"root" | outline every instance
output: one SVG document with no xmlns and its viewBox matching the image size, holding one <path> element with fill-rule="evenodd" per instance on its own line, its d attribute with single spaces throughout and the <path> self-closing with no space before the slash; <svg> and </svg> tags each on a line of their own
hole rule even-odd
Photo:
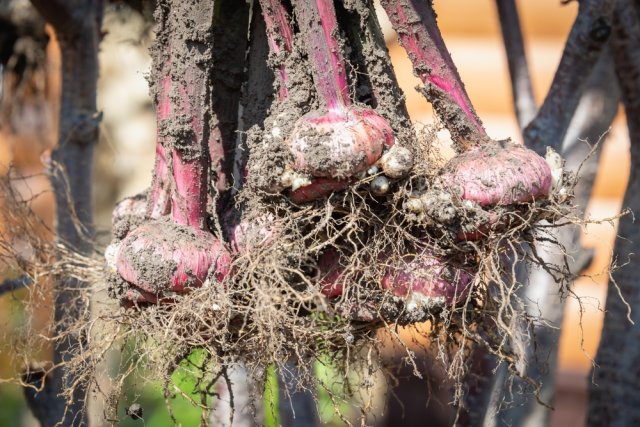
<svg viewBox="0 0 640 427">
<path fill-rule="evenodd" d="M 283 196 L 266 195 L 247 188 L 239 194 L 244 218 L 269 217 L 270 239 L 249 238 L 250 248 L 234 260 L 231 274 L 221 284 L 214 280 L 184 295 L 163 295 L 172 303 L 119 308 L 106 296 L 110 274 L 100 253 L 82 257 L 62 242 L 52 243 L 40 236 L 53 234 L 30 210 L 29 203 L 16 193 L 9 177 L 2 181 L 3 224 L 7 225 L 0 241 L 3 261 L 9 268 L 34 282 L 29 289 L 29 311 L 41 310 L 48 297 L 42 285 L 51 276 L 74 277 L 90 283 L 90 288 L 78 298 L 90 298 L 93 302 L 91 321 L 67 326 L 67 334 L 87 334 L 90 345 L 69 362 L 67 367 L 110 405 L 117 405 L 119 389 L 130 375 L 143 373 L 148 380 L 162 379 L 167 396 L 175 393 L 171 378 L 173 371 L 187 364 L 201 398 L 191 402 L 208 412 L 216 399 L 215 381 L 224 376 L 225 367 L 242 364 L 260 392 L 264 387 L 267 367 L 299 361 L 299 384 L 314 384 L 313 361 L 330 364 L 347 379 L 340 393 L 323 388 L 340 412 L 340 398 L 359 388 L 349 378 L 365 383 L 383 370 L 379 352 L 388 337 L 405 351 L 404 363 L 416 365 L 416 353 L 398 332 L 400 326 L 422 323 L 420 335 L 429 336 L 428 348 L 444 367 L 454 386 L 453 404 L 461 402 L 470 352 L 482 348 L 507 364 L 511 375 L 522 375 L 524 349 L 513 347 L 516 321 L 528 326 L 524 330 L 533 331 L 532 325 L 545 320 L 526 313 L 515 294 L 520 284 L 516 276 L 516 264 L 539 265 L 557 279 L 559 293 L 564 293 L 576 275 L 569 270 L 571 254 L 566 254 L 563 265 L 546 265 L 533 250 L 535 242 L 558 245 L 551 230 L 564 224 L 585 223 L 572 215 L 570 197 L 550 198 L 529 204 L 503 208 L 501 225 L 485 229 L 481 241 L 457 240 L 457 226 L 474 219 L 458 208 L 455 224 L 421 223 L 402 207 L 408 191 L 429 183 L 429 176 L 419 175 L 394 183 L 393 190 L 382 201 L 368 193 L 369 176 L 324 200 L 298 207 Z M 384 276 L 407 255 L 426 251 L 475 271 L 470 291 L 459 304 L 416 305 L 379 287 Z M 318 269 L 318 260 L 332 250 L 341 268 L 342 293 L 329 299 L 323 291 L 323 275 Z M 118 375 L 111 379 L 113 391 L 100 391 L 96 381 L 97 372 L 110 350 L 127 347 L 130 358 L 122 360 Z M 50 337 L 50 332 L 34 333 L 29 323 L 23 327 L 20 357 L 63 340 L 64 336 Z M 114 406 L 107 410 L 110 419 L 118 419 Z M 198 363 L 193 363 L 194 354 L 200 355 Z M 68 384 L 68 397 L 75 384 Z M 536 391 L 535 379 L 528 379 Z"/>
</svg>

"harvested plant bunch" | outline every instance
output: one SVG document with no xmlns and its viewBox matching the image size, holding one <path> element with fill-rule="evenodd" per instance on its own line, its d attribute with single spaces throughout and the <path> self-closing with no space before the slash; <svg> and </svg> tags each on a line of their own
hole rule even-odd
<svg viewBox="0 0 640 427">
<path fill-rule="evenodd" d="M 355 306 L 364 294 L 382 293 L 426 314 L 466 301 L 479 267 L 479 255 L 457 246 L 456 241 L 480 239 L 497 225 L 508 229 L 503 212 L 528 210 L 527 205 L 547 198 L 557 186 L 551 168 L 540 156 L 520 145 L 489 138 L 475 112 L 436 25 L 433 7 L 406 0 L 382 2 L 425 87 L 423 91 L 450 131 L 459 153 L 438 172 L 424 175 L 429 166 L 415 164 L 418 143 L 410 141 L 406 118 L 393 118 L 397 132 L 386 117 L 363 101 L 352 102 L 343 43 L 333 0 L 293 1 L 294 26 L 290 18 L 288 3 L 280 0 L 260 0 L 266 39 L 277 84 L 277 100 L 263 120 L 272 120 L 271 128 L 264 127 L 262 145 L 269 152 L 285 152 L 275 173 L 277 185 L 262 189 L 272 193 L 288 189 L 288 198 L 274 198 L 246 185 L 227 205 L 214 202 L 228 172 L 218 170 L 228 152 L 216 137 L 220 132 L 216 124 L 204 133 L 206 77 L 195 59 L 180 63 L 167 46 L 157 98 L 159 129 L 156 171 L 144 219 L 140 220 L 139 197 L 122 203 L 114 213 L 116 219 L 131 213 L 137 221 L 130 220 L 117 237 L 125 239 L 109 250 L 119 274 L 134 291 L 147 293 L 138 301 L 153 301 L 150 295 L 167 296 L 201 286 L 207 281 L 221 281 L 231 271 L 231 258 L 258 267 L 264 249 L 284 254 L 273 263 L 288 272 L 272 274 L 273 286 L 292 286 L 298 291 L 322 293 L 336 306 L 348 300 Z M 306 107 L 284 112 L 299 94 L 292 85 L 293 76 L 301 73 L 286 57 L 294 54 L 299 43 L 304 47 L 305 60 L 312 72 L 314 95 Z M 240 188 L 243 179 L 274 173 L 258 161 L 264 153 L 249 146 L 249 165 L 235 183 Z M 366 15 L 373 12 L 369 3 L 356 1 L 351 7 L 360 14 L 365 35 L 376 42 L 376 22 Z M 358 256 L 385 265 L 374 273 L 361 274 Z M 371 84 L 370 91 L 380 102 L 381 111 L 391 114 L 380 85 Z M 345 189 L 358 181 L 368 183 L 372 197 L 363 198 L 360 188 Z M 231 282 L 248 290 L 257 285 L 241 274 Z M 279 126 L 294 116 L 298 119 L 282 134 Z M 214 237 L 209 229 L 213 223 L 226 235 Z M 383 237 L 394 235 L 401 241 L 391 246 Z M 208 188 L 208 162 L 212 162 L 212 187 Z M 294 240 L 300 252 L 283 250 Z M 403 135 L 405 146 L 396 145 L 396 133 Z M 168 194 L 171 201 L 171 221 L 166 216 Z M 323 225 L 315 225 L 308 218 L 323 218 Z M 346 42 L 352 44 L 359 37 L 352 32 Z M 228 253 L 221 238 L 228 240 L 233 254 Z M 440 239 L 444 230 L 455 239 Z M 404 206 L 406 215 L 395 215 Z"/>
<path fill-rule="evenodd" d="M 109 252 L 118 278 L 111 290 L 129 303 L 145 303 L 146 310 L 134 311 L 138 324 L 157 325 L 155 315 L 173 323 L 173 316 L 191 322 L 196 311 L 201 323 L 171 330 L 194 330 L 187 339 L 190 346 L 206 347 L 220 365 L 237 358 L 261 368 L 271 363 L 329 351 L 354 351 L 353 343 L 371 340 L 371 330 L 390 324 L 411 324 L 427 320 L 452 338 L 496 306 L 487 291 L 490 282 L 502 281 L 507 249 L 531 237 L 538 205 L 552 200 L 562 181 L 562 161 L 551 167 L 544 159 L 521 145 L 489 138 L 474 110 L 438 30 L 430 4 L 407 0 L 381 1 L 425 86 L 423 91 L 452 135 L 458 155 L 439 169 L 433 139 L 419 137 L 412 126 L 390 63 L 382 67 L 375 58 L 388 62 L 384 41 L 370 1 L 354 0 L 341 4 L 331 0 L 259 0 L 261 12 L 253 15 L 248 61 L 235 65 L 247 70 L 246 95 L 240 123 L 220 120 L 209 108 L 209 92 L 218 90 L 209 77 L 212 56 L 225 66 L 224 43 L 207 39 L 208 47 L 194 43 L 192 56 L 175 54 L 170 21 L 165 21 L 156 44 L 158 140 L 154 182 L 146 197 L 147 209 L 139 207 L 142 196 L 122 202 L 114 212 L 114 223 L 124 224 Z M 176 0 L 166 0 L 159 9 L 179 22 L 182 5 Z M 225 146 L 219 137 L 226 122 L 233 143 Z M 224 180 L 232 174 L 219 165 L 229 165 L 228 156 L 233 157 L 233 182 Z M 521 215 L 528 219 L 521 225 L 504 219 Z M 340 28 L 357 21 L 362 32 Z M 191 29 L 199 17 L 192 15 L 183 27 Z M 231 10 L 239 4 L 229 0 L 223 8 Z M 191 37 L 204 35 L 200 31 L 186 32 Z M 187 1 L 195 11 L 199 2 Z M 261 53 L 260 62 L 250 55 Z"/>
</svg>

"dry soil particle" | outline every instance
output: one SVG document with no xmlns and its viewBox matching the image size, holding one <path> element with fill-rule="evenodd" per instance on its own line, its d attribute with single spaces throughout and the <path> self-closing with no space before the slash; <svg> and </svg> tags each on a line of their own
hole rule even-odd
<svg viewBox="0 0 640 427">
<path fill-rule="evenodd" d="M 249 152 L 247 145 L 248 136 L 246 132 L 256 126 L 258 130 L 267 117 L 268 112 L 274 100 L 274 92 L 275 74 L 267 64 L 269 53 L 269 48 L 267 39 L 266 26 L 258 2 L 256 2 L 252 14 L 252 20 L 250 30 L 250 42 L 247 57 L 247 79 L 243 87 L 241 102 L 242 108 L 242 146 L 236 150 L 236 163 L 234 167 L 234 187 L 238 188 L 242 187 L 243 174 L 248 160 Z"/>
<path fill-rule="evenodd" d="M 119 240 L 123 239 L 131 230 L 133 230 L 145 222 L 146 218 L 142 215 L 128 214 L 120 217 L 118 221 L 114 223 L 112 228 L 112 232 L 114 239 Z"/>
<path fill-rule="evenodd" d="M 284 172 L 286 167 L 292 163 L 293 159 L 291 155 L 284 145 L 284 140 L 280 137 L 265 137 L 268 133 L 257 126 L 255 126 L 247 132 L 247 141 L 250 153 L 249 157 L 247 183 L 250 189 L 273 193 L 281 190 L 281 186 L 280 179 Z"/>
<path fill-rule="evenodd" d="M 367 167 L 367 158 L 365 153 L 361 153 L 357 156 L 352 155 L 346 156 L 336 155 L 336 148 L 340 150 L 340 147 L 336 147 L 336 141 L 340 140 L 336 138 L 334 129 L 328 129 L 324 132 L 319 131 L 314 125 L 307 128 L 300 128 L 296 133 L 297 139 L 304 140 L 306 148 L 304 149 L 305 157 L 307 161 L 306 168 L 309 171 L 313 171 L 312 175 L 340 179 L 353 177 L 353 171 L 362 169 Z M 347 145 L 346 149 L 351 148 Z"/>
</svg>

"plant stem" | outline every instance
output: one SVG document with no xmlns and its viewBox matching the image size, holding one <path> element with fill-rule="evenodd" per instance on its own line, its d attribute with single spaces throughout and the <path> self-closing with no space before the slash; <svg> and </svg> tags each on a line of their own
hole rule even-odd
<svg viewBox="0 0 640 427">
<path fill-rule="evenodd" d="M 153 174 L 153 180 L 149 195 L 147 202 L 147 216 L 151 218 L 158 218 L 168 213 L 170 209 L 169 203 L 170 199 L 169 195 L 170 193 L 168 177 L 168 171 L 165 148 L 163 138 L 158 131 L 156 146 L 156 156 Z M 160 130 L 161 123 L 170 118 L 171 108 L 170 98 L 171 82 L 171 78 L 167 71 L 167 75 L 161 80 L 157 103 L 157 126 Z"/>
<path fill-rule="evenodd" d="M 518 13 L 517 6 L 515 0 L 496 0 L 496 3 L 511 78 L 512 94 L 516 114 L 520 128 L 524 129 L 536 115 L 537 108 L 530 77 Z"/>
<path fill-rule="evenodd" d="M 339 30 L 336 18 L 333 0 L 297 0 L 295 10 L 300 30 L 304 35 L 313 72 L 316 89 L 326 108 L 330 110 L 339 110 L 351 104 L 341 44 L 338 40 Z"/>
<path fill-rule="evenodd" d="M 559 153 L 568 127 L 583 92 L 584 86 L 604 47 L 607 43 L 611 30 L 611 16 L 615 0 L 584 0 L 579 2 L 579 11 L 566 42 L 561 60 L 555 75 L 550 89 L 536 117 L 526 128 L 524 134 L 528 146 L 539 154 L 544 156 L 547 145 Z"/>
<path fill-rule="evenodd" d="M 205 128 L 210 116 L 210 102 L 209 95 L 210 69 L 201 65 L 210 59 L 210 53 L 207 49 L 213 42 L 211 27 L 213 20 L 213 7 L 198 7 L 191 2 L 185 2 L 179 6 L 170 1 L 164 1 L 158 7 L 158 25 L 156 43 L 152 50 L 155 54 L 154 59 L 155 78 L 159 85 L 156 96 L 159 136 L 170 161 L 174 184 L 171 195 L 171 214 L 174 222 L 203 230 L 207 204 L 207 135 L 210 130 Z M 193 24 L 201 28 L 187 39 L 186 33 Z M 156 161 L 161 164 L 161 155 Z M 188 61 L 182 60 L 186 56 Z"/>
<path fill-rule="evenodd" d="M 234 209 L 234 204 L 231 177 L 233 176 L 234 162 L 238 143 L 239 109 L 242 86 L 246 79 L 245 73 L 250 9 L 248 2 L 233 0 L 216 0 L 215 3 L 213 56 L 213 76 L 212 91 L 209 141 L 212 175 L 218 195 L 216 220 Z"/>
<path fill-rule="evenodd" d="M 288 13 L 281 0 L 260 0 L 260 3 L 268 36 L 268 42 L 270 49 L 277 61 L 279 66 L 278 74 L 279 92 L 279 97 L 281 101 L 287 98 L 288 94 L 287 84 L 288 80 L 288 75 L 284 63 L 286 56 L 292 51 L 293 45 L 293 31 Z"/>
<path fill-rule="evenodd" d="M 248 10 L 247 5 L 227 0 L 211 4 L 193 1 L 187 2 L 167 1 L 159 6 L 157 19 L 159 23 L 157 43 L 152 50 L 154 54 L 154 76 L 161 86 L 156 88 L 160 135 L 166 151 L 170 154 L 175 189 L 172 194 L 172 216 L 175 222 L 203 230 L 207 210 L 208 196 L 207 167 L 211 161 L 212 179 L 218 192 L 226 192 L 235 150 L 240 90 L 244 75 L 244 63 L 247 40 Z M 229 197 L 221 197 L 216 210 L 220 213 L 229 208 Z M 171 87 L 167 92 L 167 78 Z M 165 97 L 168 92 L 168 103 Z"/>
<path fill-rule="evenodd" d="M 447 127 L 455 143 L 464 148 L 471 144 L 479 144 L 489 139 L 472 105 L 453 61 L 445 45 L 436 22 L 436 16 L 430 1 L 410 0 L 380 0 L 398 36 L 400 43 L 408 53 L 413 64 L 414 72 L 426 86 L 422 91 L 428 101 L 432 103 L 436 112 Z"/>
<path fill-rule="evenodd" d="M 242 98 L 242 116 L 240 121 L 242 133 L 240 132 L 241 141 L 236 148 L 233 170 L 234 184 L 236 191 L 240 189 L 244 183 L 249 152 L 247 144 L 247 134 L 253 126 L 261 126 L 267 117 L 274 98 L 273 92 L 274 74 L 267 64 L 270 48 L 267 34 L 268 30 L 263 16 L 264 12 L 259 10 L 259 3 L 254 3 L 250 28 L 249 54 L 247 60 L 247 79 Z M 282 91 L 278 94 L 282 98 Z"/>
</svg>

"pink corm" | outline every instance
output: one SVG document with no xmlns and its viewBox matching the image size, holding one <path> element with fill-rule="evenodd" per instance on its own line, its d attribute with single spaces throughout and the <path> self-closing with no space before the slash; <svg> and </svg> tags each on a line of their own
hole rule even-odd
<svg viewBox="0 0 640 427">
<path fill-rule="evenodd" d="M 427 250 L 418 255 L 406 255 L 399 261 L 394 261 L 386 267 L 385 272 L 380 283 L 381 288 L 389 291 L 392 295 L 403 299 L 408 310 L 431 310 L 459 304 L 467 298 L 471 290 L 474 274 L 467 269 L 459 267 L 447 260 L 431 255 Z M 344 268 L 339 262 L 339 254 L 334 250 L 328 250 L 320 258 L 318 262 L 318 277 L 321 293 L 330 299 L 341 296 L 348 285 L 344 275 Z"/>
<path fill-rule="evenodd" d="M 509 204 L 532 202 L 537 199 L 546 197 L 551 189 L 552 179 L 551 170 L 547 162 L 533 151 L 521 145 L 507 142 L 503 143 L 487 144 L 473 148 L 455 157 L 447 163 L 438 179 L 445 186 L 454 186 L 461 190 L 461 199 L 476 202 L 482 206 L 511 205 Z"/>
<path fill-rule="evenodd" d="M 313 111 L 300 118 L 286 141 L 294 159 L 291 169 L 295 172 L 311 177 L 310 182 L 302 187 L 319 186 L 303 193 L 299 192 L 293 196 L 296 201 L 304 202 L 325 196 L 329 192 L 347 185 L 349 180 L 359 173 L 364 171 L 380 159 L 385 148 L 390 148 L 394 143 L 394 134 L 387 120 L 370 108 L 353 106 L 350 99 L 345 63 L 340 46 L 336 37 L 339 32 L 332 0 L 295 1 L 297 20 L 304 35 L 315 84 L 323 109 L 319 111 Z M 343 181 L 340 185 L 326 185 L 327 180 Z M 320 177 L 326 180 L 316 183 Z"/>
<path fill-rule="evenodd" d="M 417 256 L 404 256 L 401 261 L 395 262 L 387 268 L 381 283 L 382 288 L 388 290 L 395 296 L 405 299 L 408 309 L 429 309 L 457 305 L 464 301 L 469 294 L 474 276 L 468 270 L 458 267 L 446 260 L 434 256 L 425 251 Z"/>
<path fill-rule="evenodd" d="M 252 218 L 244 219 L 239 223 L 234 225 L 231 229 L 229 233 L 230 244 L 234 254 L 241 255 L 247 254 L 259 247 L 266 247 L 274 243 L 282 228 L 277 218 L 272 213 L 267 213 Z"/>
</svg>

